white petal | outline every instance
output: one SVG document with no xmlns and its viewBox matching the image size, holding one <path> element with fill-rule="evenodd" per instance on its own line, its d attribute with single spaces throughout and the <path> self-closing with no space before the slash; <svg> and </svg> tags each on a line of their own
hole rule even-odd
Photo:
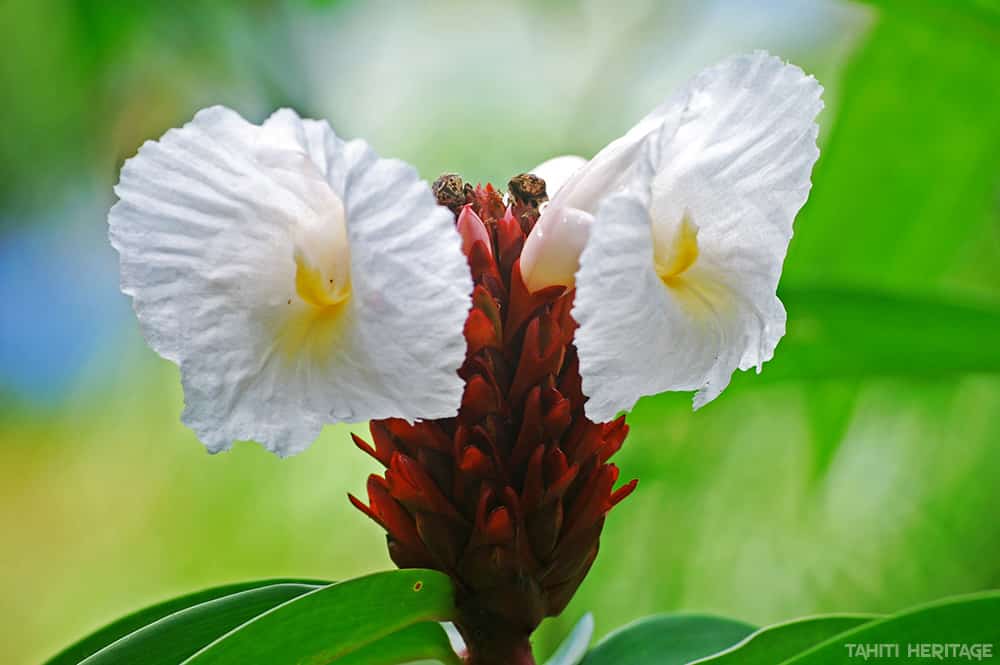
<svg viewBox="0 0 1000 665">
<path fill-rule="evenodd" d="M 398 160 L 380 159 L 364 142 L 354 141 L 347 145 L 354 160 L 346 177 L 345 196 L 352 256 L 352 277 L 357 298 L 359 344 L 363 344 L 374 366 L 356 368 L 359 383 L 374 369 L 378 372 L 377 393 L 362 400 L 366 413 L 342 414 L 341 419 L 355 421 L 389 417 L 433 419 L 456 415 L 465 384 L 456 372 L 464 360 L 466 344 L 462 329 L 471 305 L 472 278 L 451 211 L 437 205 L 429 186 L 412 167 Z"/>
<path fill-rule="evenodd" d="M 639 194 L 611 199 L 600 209 L 581 259 L 574 314 L 580 324 L 577 339 L 588 416 L 600 421 L 631 407 L 639 396 L 670 390 L 698 390 L 695 408 L 715 398 L 728 384 L 733 370 L 757 367 L 770 358 L 785 329 L 785 310 L 775 294 L 795 216 L 807 198 L 812 167 L 817 157 L 815 117 L 822 107 L 820 84 L 797 68 L 761 52 L 731 59 L 700 74 L 662 110 L 663 124 L 647 144 L 653 175 L 649 200 L 633 178 L 629 184 Z M 677 257 L 675 244 L 684 227 L 697 233 L 697 257 L 675 278 L 663 280 L 656 267 Z"/>
<path fill-rule="evenodd" d="M 528 171 L 546 182 L 546 192 L 549 198 L 553 198 L 573 174 L 588 162 L 585 158 L 573 155 L 565 155 L 548 160 Z"/>
<path fill-rule="evenodd" d="M 520 258 L 520 267 L 523 280 L 528 289 L 533 292 L 549 286 L 559 285 L 572 288 L 579 265 L 579 256 L 587 241 L 593 217 L 590 213 L 572 208 L 560 208 L 557 213 L 541 216 L 526 240 Z"/>
<path fill-rule="evenodd" d="M 590 240 L 583 253 L 577 279 L 577 290 L 572 315 L 580 325 L 574 337 L 580 359 L 584 393 L 589 397 L 586 405 L 587 416 L 596 421 L 611 420 L 619 410 L 630 409 L 640 396 L 660 392 L 665 384 L 697 387 L 703 375 L 702 365 L 711 359 L 711 350 L 702 347 L 700 355 L 692 352 L 699 347 L 702 331 L 690 325 L 685 312 L 670 298 L 654 268 L 651 228 L 646 201 L 631 193 L 617 193 L 606 199 L 598 213 L 599 221 L 592 229 Z"/>
<path fill-rule="evenodd" d="M 123 291 L 132 296 L 142 330 L 153 349 L 181 366 L 186 406 L 183 418 L 212 452 L 228 448 L 234 440 L 255 439 L 281 455 L 302 451 L 326 423 L 396 416 L 410 419 L 455 414 L 463 387 L 457 371 L 466 350 L 461 328 L 469 306 L 471 279 L 449 211 L 437 206 L 430 191 L 413 170 L 396 161 L 379 159 L 365 143 L 338 140 L 326 123 L 299 119 L 292 111 L 279 111 L 260 128 L 219 106 L 199 112 L 191 123 L 143 146 L 125 165 L 116 192 L 120 199 L 109 215 L 111 241 L 120 254 Z M 336 310 L 316 308 L 296 288 L 299 260 L 317 261 L 324 283 L 343 281 L 350 294 Z"/>
<path fill-rule="evenodd" d="M 587 242 L 590 223 L 598 206 L 605 196 L 635 185 L 637 180 L 645 180 L 637 175 L 637 164 L 643 161 L 643 149 L 648 138 L 658 125 L 647 118 L 625 136 L 614 141 L 583 166 L 573 169 L 554 193 L 549 189 L 550 201 L 542 210 L 538 220 L 526 239 L 521 258 L 521 270 L 526 286 L 533 292 L 556 284 L 573 289 L 581 251 Z M 643 181 L 640 186 L 649 186 Z"/>
<path fill-rule="evenodd" d="M 564 223 L 591 219 L 604 197 L 619 191 L 648 188 L 648 178 L 640 174 L 640 166 L 646 159 L 645 152 L 651 139 L 657 136 L 664 124 L 673 124 L 681 113 L 678 105 L 669 100 L 645 117 L 625 134 L 605 147 L 592 159 L 581 165 L 578 157 L 559 157 L 542 164 L 532 172 L 549 182 L 538 170 L 553 170 L 558 187 L 546 189 L 551 200 L 542 211 L 538 221 L 526 240 L 521 265 L 527 286 L 534 291 L 553 285 L 560 285 L 572 288 L 575 282 L 574 276 L 579 266 L 579 255 L 587 240 L 587 225 Z M 554 255 L 558 263 L 553 269 L 545 269 L 542 256 Z M 548 243 L 542 239 L 543 234 L 549 237 Z M 580 236 L 573 236 L 574 229 Z"/>
<path fill-rule="evenodd" d="M 658 132 L 667 113 L 677 111 L 665 103 L 645 117 L 624 136 L 611 142 L 589 161 L 581 165 L 577 156 L 557 157 L 541 164 L 532 172 L 546 181 L 546 189 L 550 199 L 525 241 L 521 259 L 521 272 L 526 286 L 533 291 L 556 285 L 574 288 L 576 271 L 580 268 L 580 253 L 587 242 L 589 223 L 604 197 L 615 192 L 649 187 L 648 171 L 642 167 L 647 158 L 644 151 L 651 137 Z M 538 173 L 539 169 L 554 171 L 558 187 L 549 190 L 547 177 Z"/>
</svg>

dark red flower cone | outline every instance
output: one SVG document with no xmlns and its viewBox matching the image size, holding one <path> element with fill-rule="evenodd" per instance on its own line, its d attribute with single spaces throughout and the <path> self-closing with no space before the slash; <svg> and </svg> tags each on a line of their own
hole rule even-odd
<svg viewBox="0 0 1000 665">
<path fill-rule="evenodd" d="M 399 568 L 423 567 L 441 570 L 454 580 L 461 617 L 456 623 L 469 648 L 468 663 L 475 665 L 534 664 L 528 638 L 543 618 L 562 612 L 595 560 L 606 513 L 635 489 L 635 480 L 615 490 L 619 469 L 608 461 L 621 446 L 628 430 L 623 417 L 604 424 L 586 419 L 573 334 L 576 326 L 570 315 L 573 294 L 558 286 L 529 294 L 522 281 L 518 262 L 525 237 L 538 218 L 538 205 L 545 200 L 545 183 L 533 176 L 519 176 L 510 181 L 509 206 L 492 186 L 473 188 L 451 174 L 434 183 L 438 201 L 454 211 L 475 282 L 472 307 L 466 323 L 467 357 L 459 373 L 467 383 L 458 417 L 413 423 L 391 419 L 371 422 L 372 446 L 355 436 L 356 444 L 386 467 L 384 474 L 368 478 L 368 505 L 351 495 L 352 503 L 387 530 L 388 550 Z"/>
</svg>

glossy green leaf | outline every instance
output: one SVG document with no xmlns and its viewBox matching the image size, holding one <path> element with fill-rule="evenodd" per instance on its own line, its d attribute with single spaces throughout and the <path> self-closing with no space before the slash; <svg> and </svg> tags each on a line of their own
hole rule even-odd
<svg viewBox="0 0 1000 665">
<path fill-rule="evenodd" d="M 749 636 L 744 641 L 729 648 L 722 652 L 693 662 L 699 665 L 773 665 L 842 633 L 872 621 L 875 616 L 847 615 L 830 615 L 799 619 L 763 628 Z"/>
<path fill-rule="evenodd" d="M 657 615 L 636 621 L 610 634 L 589 653 L 583 661 L 583 665 L 619 665 L 625 663 L 632 665 L 683 665 L 692 661 L 721 651 L 741 641 L 756 629 L 752 626 L 735 620 L 699 615 Z"/>
<path fill-rule="evenodd" d="M 326 581 L 298 579 L 270 579 L 231 584 L 202 590 L 155 604 L 121 618 L 101 628 L 65 649 L 45 663 L 45 665 L 75 665 L 121 638 L 161 619 L 182 610 L 217 599 L 253 589 L 281 584 L 301 584 L 316 587 L 330 583 Z"/>
<path fill-rule="evenodd" d="M 783 661 L 783 665 L 825 665 L 836 662 L 847 662 L 853 652 L 849 645 L 898 645 L 898 653 L 882 651 L 884 662 L 937 662 L 945 658 L 932 655 L 925 656 L 909 653 L 909 649 L 927 645 L 931 650 L 936 645 L 962 645 L 989 644 L 996 656 L 998 627 L 1000 623 L 1000 591 L 993 591 L 948 599 L 906 611 L 884 619 L 873 621 L 838 635 L 793 657 Z M 953 654 L 949 659 L 958 660 Z"/>
<path fill-rule="evenodd" d="M 130 665 L 141 662 L 145 665 L 175 665 L 226 633 L 268 610 L 295 598 L 324 587 L 299 584 L 277 584 L 243 591 L 195 605 L 166 616 L 137 630 L 114 642 L 82 661 L 80 665 Z"/>
<path fill-rule="evenodd" d="M 445 665 L 462 665 L 462 662 L 453 650 L 446 633 L 439 623 L 427 622 L 412 625 L 400 631 L 387 636 L 356 651 L 332 661 L 336 665 L 398 665 L 402 663 L 427 662 L 443 663 Z"/>
<path fill-rule="evenodd" d="M 594 619 L 592 613 L 586 613 L 577 624 L 551 657 L 546 661 L 545 665 L 578 665 L 586 654 L 594 629 Z"/>
<path fill-rule="evenodd" d="M 185 661 L 185 665 L 244 665 L 248 663 L 266 663 L 270 665 L 332 664 L 337 663 L 388 636 L 421 622 L 450 620 L 454 618 L 453 589 L 447 576 L 435 571 L 414 569 L 377 573 L 316 590 L 259 616 L 230 632 Z"/>
</svg>

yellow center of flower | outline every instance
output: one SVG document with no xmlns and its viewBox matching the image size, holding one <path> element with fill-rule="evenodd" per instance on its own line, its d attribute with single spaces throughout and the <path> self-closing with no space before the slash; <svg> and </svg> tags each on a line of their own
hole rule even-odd
<svg viewBox="0 0 1000 665">
<path fill-rule="evenodd" d="M 295 291 L 304 302 L 317 308 L 335 307 L 345 302 L 351 295 L 350 264 L 350 252 L 347 233 L 345 211 L 342 201 L 329 188 L 323 188 L 322 195 L 321 214 L 300 221 L 294 233 Z"/>
<path fill-rule="evenodd" d="M 283 355 L 289 362 L 321 362 L 338 352 L 343 340 L 343 326 L 352 292 L 350 274 L 350 256 L 343 205 L 330 191 L 324 202 L 322 215 L 302 220 L 294 230 L 294 295 L 288 298 L 286 311 L 276 335 Z"/>
<path fill-rule="evenodd" d="M 699 256 L 698 237 L 698 228 L 690 219 L 689 215 L 685 213 L 677 227 L 671 242 L 655 242 L 654 247 L 654 259 L 656 272 L 662 281 L 669 287 L 676 287 L 681 277 L 695 262 Z"/>
<path fill-rule="evenodd" d="M 322 270 L 310 264 L 303 255 L 297 254 L 295 258 L 296 269 L 295 282 L 296 293 L 306 302 L 316 307 L 325 308 L 341 304 L 350 297 L 350 282 L 349 277 L 343 280 L 325 276 Z"/>
<path fill-rule="evenodd" d="M 279 348 L 287 362 L 323 363 L 339 350 L 342 336 L 342 327 L 351 293 L 349 278 L 342 282 L 327 276 L 326 272 L 311 264 L 301 253 L 295 256 L 295 290 L 302 302 L 296 303 L 294 299 L 289 300 L 290 310 L 277 334 Z"/>
<path fill-rule="evenodd" d="M 718 318 L 730 312 L 734 304 L 731 292 L 727 289 L 710 267 L 703 264 L 693 269 L 698 262 L 701 251 L 698 240 L 699 228 L 686 209 L 678 221 L 671 223 L 662 223 L 653 227 L 655 270 L 674 302 L 678 304 L 694 319 L 714 325 Z"/>
</svg>

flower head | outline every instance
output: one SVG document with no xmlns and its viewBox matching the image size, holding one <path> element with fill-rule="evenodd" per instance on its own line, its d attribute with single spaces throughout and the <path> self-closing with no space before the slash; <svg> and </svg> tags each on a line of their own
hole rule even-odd
<svg viewBox="0 0 1000 665">
<path fill-rule="evenodd" d="M 387 531 L 390 556 L 400 566 L 443 570 L 456 582 L 459 624 L 474 663 L 532 662 L 527 638 L 544 617 L 561 613 L 595 560 L 606 513 L 635 489 L 635 480 L 617 488 L 618 469 L 608 461 L 622 446 L 628 428 L 619 413 L 642 396 L 668 390 L 697 390 L 696 407 L 719 395 L 735 369 L 760 368 L 784 333 L 785 310 L 775 294 L 795 215 L 808 197 L 822 88 L 797 68 L 758 52 L 709 68 L 591 160 L 569 157 L 553 159 L 536 169 L 545 177 L 517 176 L 504 197 L 491 187 L 471 187 L 452 174 L 430 187 L 401 162 L 379 159 L 363 141 L 340 141 L 328 126 L 281 110 L 259 127 L 220 107 L 203 111 L 188 125 L 144 146 L 124 167 L 110 221 L 112 242 L 121 254 L 122 281 L 152 348 L 180 365 L 186 400 L 184 419 L 213 451 L 227 448 L 234 439 L 254 438 L 283 455 L 303 449 L 326 422 L 369 420 L 373 446 L 356 436 L 354 442 L 386 468 L 368 479 L 367 502 L 350 500 Z"/>
<path fill-rule="evenodd" d="M 588 163 L 573 170 L 541 216 L 524 249 L 524 279 L 532 290 L 555 284 L 577 288 L 573 316 L 580 326 L 576 336 L 587 416 L 602 421 L 632 407 L 639 397 L 669 390 L 697 390 L 696 408 L 716 398 L 727 385 L 734 369 L 762 368 L 784 333 L 786 315 L 776 291 L 794 220 L 809 194 L 811 169 L 817 157 L 815 117 L 822 107 L 820 84 L 796 67 L 761 52 L 730 59 L 703 72 Z"/>
<path fill-rule="evenodd" d="M 120 253 L 122 290 L 131 296 L 143 333 L 154 350 L 180 366 L 186 405 L 183 418 L 212 452 L 228 448 L 234 440 L 255 439 L 282 455 L 305 449 L 325 423 L 395 417 L 411 419 L 455 415 L 464 386 L 457 372 L 466 351 L 461 329 L 470 305 L 471 279 L 450 212 L 437 205 L 428 185 L 407 164 L 379 158 L 364 141 L 341 141 L 324 121 L 303 120 L 290 110 L 281 110 L 257 127 L 229 109 L 215 107 L 199 112 L 190 123 L 145 146 L 123 166 L 117 202 L 109 216 L 111 242 Z"/>
<path fill-rule="evenodd" d="M 375 421 L 370 426 L 374 447 L 356 437 L 356 443 L 385 467 L 384 474 L 369 477 L 367 504 L 351 496 L 353 503 L 387 530 L 390 556 L 401 567 L 429 567 L 444 571 L 455 579 L 462 618 L 459 622 L 475 662 L 491 662 L 488 652 L 524 642 L 543 617 L 561 613 L 595 560 L 605 514 L 635 488 L 635 480 L 615 489 L 619 470 L 608 460 L 621 446 L 628 431 L 623 418 L 601 423 L 586 418 L 573 336 L 576 327 L 570 315 L 573 294 L 558 286 L 531 293 L 524 285 L 518 264 L 524 239 L 536 221 L 538 200 L 521 200 L 514 192 L 530 190 L 521 180 L 511 187 L 513 205 L 508 208 L 494 188 L 460 188 L 466 198 L 452 197 L 475 283 L 473 306 L 464 328 L 469 348 L 460 372 L 467 384 L 458 417 L 409 423 L 398 419 Z"/>
</svg>

